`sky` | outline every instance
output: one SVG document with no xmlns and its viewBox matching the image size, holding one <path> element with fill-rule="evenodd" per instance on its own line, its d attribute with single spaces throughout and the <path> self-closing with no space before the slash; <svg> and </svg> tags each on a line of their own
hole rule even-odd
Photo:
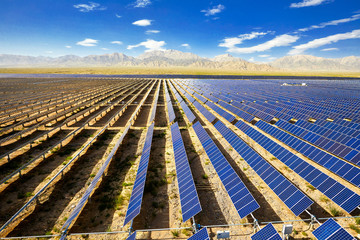
<svg viewBox="0 0 360 240">
<path fill-rule="evenodd" d="M 360 56 L 360 0 L 163 0 L 96 0 L 92 1 L 74 0 L 1 0 L 0 17 L 0 54 L 11 54 L 35 56 L 53 56 L 75 55 L 82 56 L 119 52 L 131 56 L 137 56 L 145 52 L 156 50 L 174 49 L 185 52 L 191 52 L 203 57 L 212 57 L 226 53 L 251 61 L 268 62 L 287 55 L 310 55 L 329 58 L 337 58 L 349 56 Z"/>
</svg>

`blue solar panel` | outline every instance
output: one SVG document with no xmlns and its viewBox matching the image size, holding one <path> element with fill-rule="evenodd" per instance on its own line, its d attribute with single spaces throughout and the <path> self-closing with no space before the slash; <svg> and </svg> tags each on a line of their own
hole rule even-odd
<svg viewBox="0 0 360 240">
<path fill-rule="evenodd" d="M 213 109 L 216 112 L 223 117 L 228 121 L 231 122 L 235 119 L 235 118 L 236 117 L 231 114 L 227 112 L 213 103 L 208 101 L 207 103 L 206 101 L 206 105 Z"/>
<path fill-rule="evenodd" d="M 174 152 L 176 169 L 177 175 L 177 179 L 179 190 L 181 206 L 183 222 L 187 221 L 189 219 L 201 211 L 201 207 L 193 178 L 188 160 L 178 124 L 176 121 L 171 127 L 171 132 Z"/>
<path fill-rule="evenodd" d="M 214 126 L 232 146 L 243 158 L 268 185 L 296 216 L 300 215 L 304 211 L 310 206 L 312 205 L 313 201 L 310 199 L 297 188 L 264 159 L 233 132 L 228 128 L 219 120 Z M 278 179 L 278 181 L 274 180 Z"/>
<path fill-rule="evenodd" d="M 235 125 L 247 135 L 258 143 L 265 148 L 266 145 L 271 146 L 266 148 L 268 151 L 311 184 L 320 191 L 341 207 L 347 212 L 350 213 L 360 205 L 360 196 L 346 187 L 336 181 L 327 175 L 316 169 L 308 163 L 295 155 L 258 131 L 241 121 L 238 121 Z M 317 181 L 320 177 L 323 181 Z"/>
<path fill-rule="evenodd" d="M 170 123 L 174 121 L 175 117 L 174 109 L 173 108 L 172 103 L 170 100 L 167 104 L 167 106 L 169 121 Z"/>
<path fill-rule="evenodd" d="M 136 231 L 130 235 L 126 240 L 135 240 L 136 238 Z"/>
<path fill-rule="evenodd" d="M 196 100 L 193 104 L 202 115 L 204 115 L 204 116 L 209 122 L 213 122 L 216 118 L 214 115 L 197 101 Z"/>
<path fill-rule="evenodd" d="M 206 226 L 205 228 L 203 228 L 195 234 L 189 238 L 187 239 L 190 240 L 210 240 Z"/>
<path fill-rule="evenodd" d="M 353 237 L 344 229 L 336 222 L 332 219 L 329 219 L 323 224 L 315 230 L 313 231 L 313 235 L 319 240 L 351 240 L 356 239 Z"/>
<path fill-rule="evenodd" d="M 279 234 L 271 223 L 270 223 L 267 225 L 259 231 L 252 236 L 251 237 L 252 240 L 282 240 L 282 239 Z"/>
<path fill-rule="evenodd" d="M 153 134 L 154 124 L 153 122 L 148 129 L 143 150 L 142 155 L 140 160 L 136 177 L 128 207 L 124 223 L 124 226 L 138 215 L 140 212 L 142 201 L 143 193 L 145 185 L 148 165 L 150 154 L 152 140 Z"/>
<path fill-rule="evenodd" d="M 249 191 L 226 159 L 202 126 L 199 121 L 193 125 L 193 129 L 194 129 L 205 151 L 209 158 L 232 201 L 241 218 L 245 217 L 260 207 Z"/>
<path fill-rule="evenodd" d="M 256 124 L 257 127 L 283 142 L 293 148 L 297 150 L 304 155 L 338 175 L 356 186 L 360 186 L 360 180 L 356 177 L 359 176 L 360 178 L 360 169 L 338 158 L 332 156 L 332 155 L 314 147 L 308 143 L 305 142 L 271 125 L 260 120 Z M 279 123 L 280 127 L 283 127 L 291 123 Z M 329 162 L 334 162 L 334 164 L 330 165 Z M 302 144 L 303 147 L 298 147 Z"/>
<path fill-rule="evenodd" d="M 196 118 L 195 116 L 189 107 L 188 107 L 184 101 L 180 103 L 181 107 L 183 110 L 189 121 L 190 122 L 192 123 Z"/>
</svg>

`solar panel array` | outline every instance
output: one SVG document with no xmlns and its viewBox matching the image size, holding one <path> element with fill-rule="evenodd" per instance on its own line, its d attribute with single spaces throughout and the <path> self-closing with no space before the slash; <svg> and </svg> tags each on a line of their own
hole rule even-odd
<svg viewBox="0 0 360 240">
<path fill-rule="evenodd" d="M 260 207 L 247 188 L 218 148 L 202 126 L 199 121 L 193 125 L 193 129 L 194 129 L 204 149 L 216 171 L 220 179 L 231 199 L 237 211 L 241 218 L 245 217 Z"/>
<path fill-rule="evenodd" d="M 126 240 L 135 240 L 136 238 L 136 231 L 130 235 Z"/>
<path fill-rule="evenodd" d="M 184 222 L 191 218 L 202 210 L 198 196 L 190 167 L 186 153 L 184 144 L 181 135 L 179 127 L 177 122 L 171 126 L 171 131 L 175 160 L 177 179 L 179 191 L 181 206 L 182 218 Z"/>
<path fill-rule="evenodd" d="M 308 182 L 349 213 L 356 209 L 360 204 L 360 196 L 351 190 L 335 180 L 314 167 L 307 162 L 292 153 L 258 131 L 241 121 L 239 121 L 234 125 L 258 143 L 282 162 Z"/>
<path fill-rule="evenodd" d="M 270 223 L 267 225 L 259 231 L 253 235 L 251 237 L 252 240 L 282 240 L 281 236 L 279 234 L 271 223 Z"/>
<path fill-rule="evenodd" d="M 344 161 L 309 144 L 271 125 L 260 120 L 256 124 L 256 126 L 276 138 L 283 142 L 304 155 L 338 175 L 356 186 L 360 186 L 360 169 Z"/>
<path fill-rule="evenodd" d="M 138 168 L 137 173 L 129 203 L 124 222 L 124 226 L 129 222 L 135 218 L 140 212 L 141 208 L 142 200 L 146 179 L 147 171 L 150 155 L 154 126 L 153 122 L 149 128 L 148 128 L 144 146 Z"/>
<path fill-rule="evenodd" d="M 200 230 L 195 234 L 189 238 L 187 239 L 190 240 L 210 240 L 210 238 L 208 234 L 207 228 L 205 228 L 207 227 L 203 228 Z"/>
<path fill-rule="evenodd" d="M 313 235 L 319 240 L 354 240 L 356 239 L 352 236 L 343 228 L 336 222 L 332 219 L 329 219 L 323 224 L 315 230 L 313 231 Z"/>
<path fill-rule="evenodd" d="M 240 138 L 220 121 L 213 125 L 243 158 L 274 192 L 287 206 L 296 216 L 300 215 L 303 212 L 310 206 L 312 205 L 313 201 L 304 194 L 288 180 L 248 145 Z"/>
</svg>

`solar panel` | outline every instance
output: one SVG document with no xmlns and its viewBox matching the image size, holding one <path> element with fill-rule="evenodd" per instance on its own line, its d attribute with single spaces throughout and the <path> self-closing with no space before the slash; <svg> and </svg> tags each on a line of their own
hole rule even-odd
<svg viewBox="0 0 360 240">
<path fill-rule="evenodd" d="M 170 123 L 174 121 L 175 119 L 175 115 L 173 107 L 171 100 L 168 102 L 167 103 L 168 114 L 169 120 Z"/>
<path fill-rule="evenodd" d="M 136 231 L 130 235 L 126 240 L 135 240 L 136 238 Z"/>
<path fill-rule="evenodd" d="M 283 142 L 289 146 L 297 150 L 304 155 L 338 175 L 356 186 L 360 186 L 360 169 L 336 157 L 332 156 L 332 155 L 314 147 L 308 143 L 305 142 L 271 125 L 260 120 L 255 125 L 264 131 Z M 331 162 L 335 163 L 332 165 L 328 164 Z M 284 123 L 279 125 L 284 126 Z M 301 144 L 303 147 L 299 147 Z"/>
<path fill-rule="evenodd" d="M 202 115 L 204 115 L 204 116 L 209 122 L 213 122 L 216 118 L 212 113 L 203 106 L 197 101 L 196 100 L 193 104 Z"/>
<path fill-rule="evenodd" d="M 208 101 L 207 103 L 206 101 L 206 105 L 213 109 L 215 111 L 220 115 L 226 119 L 227 121 L 232 122 L 235 118 L 236 117 L 231 114 L 227 112 L 213 103 Z"/>
<path fill-rule="evenodd" d="M 238 121 L 235 125 L 246 134 L 290 168 L 337 204 L 347 212 L 350 213 L 360 205 L 360 196 L 348 188 L 339 183 L 335 180 L 314 167 L 288 150 L 279 145 L 269 138 L 262 134 L 260 132 L 241 121 Z"/>
<path fill-rule="evenodd" d="M 142 154 L 139 164 L 137 173 L 128 207 L 124 223 L 124 226 L 129 222 L 135 218 L 140 212 L 143 194 L 144 189 L 145 185 L 147 171 L 150 154 L 152 140 L 153 134 L 154 124 L 153 122 L 148 129 Z"/>
<path fill-rule="evenodd" d="M 195 234 L 189 238 L 187 239 L 190 240 L 210 240 L 210 238 L 208 234 L 207 228 L 205 228 L 207 227 L 203 228 Z"/>
<path fill-rule="evenodd" d="M 221 121 L 217 121 L 214 126 L 231 145 L 255 171 L 295 215 L 297 216 L 304 212 L 307 208 L 313 204 L 313 201 L 304 194 L 272 166 L 255 151 L 233 132 L 228 128 Z"/>
<path fill-rule="evenodd" d="M 204 149 L 216 171 L 219 177 L 230 197 L 237 211 L 241 218 L 245 217 L 260 207 L 247 188 L 226 159 L 213 141 L 199 122 L 198 122 L 193 125 L 193 129 L 194 129 Z"/>
<path fill-rule="evenodd" d="M 270 223 L 267 225 L 259 231 L 252 236 L 251 237 L 252 240 L 282 240 L 281 236 L 279 234 L 271 223 Z"/>
<path fill-rule="evenodd" d="M 319 240 L 351 240 L 356 239 L 352 236 L 334 220 L 331 218 L 328 220 L 315 230 L 313 231 L 313 235 Z"/>
<path fill-rule="evenodd" d="M 178 124 L 176 121 L 171 127 L 171 132 L 174 152 L 175 158 L 175 162 L 177 175 L 177 179 L 179 190 L 180 199 L 182 215 L 183 222 L 185 222 L 192 217 L 201 211 L 201 207 L 193 178 L 183 142 Z"/>
<path fill-rule="evenodd" d="M 180 103 L 181 107 L 183 110 L 189 121 L 190 122 L 192 123 L 195 119 L 196 118 L 195 116 L 191 110 L 186 104 L 184 100 L 183 102 Z"/>
<path fill-rule="evenodd" d="M 154 97 L 155 99 L 153 106 L 152 112 L 151 113 L 149 122 L 151 123 L 155 118 L 155 117 L 157 106 L 158 99 L 159 95 L 160 87 L 158 87 Z"/>
</svg>

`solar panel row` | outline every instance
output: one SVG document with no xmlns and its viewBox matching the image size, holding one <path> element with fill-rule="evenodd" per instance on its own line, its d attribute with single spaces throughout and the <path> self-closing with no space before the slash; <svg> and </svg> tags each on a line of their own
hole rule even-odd
<svg viewBox="0 0 360 240">
<path fill-rule="evenodd" d="M 326 150 L 332 152 L 336 155 L 341 157 L 355 164 L 360 165 L 360 154 L 356 149 L 346 148 L 339 144 L 333 142 L 328 139 L 307 131 L 299 127 L 289 123 L 283 120 L 279 120 L 276 125 L 285 130 L 291 133 L 312 143 L 317 146 Z M 354 141 L 354 147 L 358 148 L 360 140 L 358 141 Z M 330 150 L 334 149 L 334 151 Z M 335 145 L 335 148 L 331 148 L 334 147 Z"/>
<path fill-rule="evenodd" d="M 228 103 L 221 101 L 219 101 L 219 105 L 220 105 L 231 112 L 235 114 L 241 118 L 248 122 L 251 122 L 255 117 L 250 114 L 249 114 L 242 110 Z"/>
<path fill-rule="evenodd" d="M 207 104 L 206 105 L 213 109 L 216 112 L 227 120 L 227 121 L 232 122 L 234 119 L 235 121 L 235 116 L 234 116 L 226 111 L 219 107 L 215 104 L 209 101 L 205 103 Z"/>
<path fill-rule="evenodd" d="M 179 127 L 177 122 L 171 126 L 171 131 L 175 160 L 176 169 L 179 192 L 181 205 L 181 209 L 183 222 L 187 221 L 189 219 L 201 211 L 201 207 L 192 174 L 186 153 L 184 144 L 181 135 Z"/>
<path fill-rule="evenodd" d="M 172 103 L 169 93 L 168 89 L 165 83 L 164 86 L 165 94 L 166 98 L 167 106 L 169 121 L 170 123 L 174 121 L 176 116 L 175 115 L 175 114 Z"/>
<path fill-rule="evenodd" d="M 241 121 L 238 121 L 235 125 L 242 131 L 290 168 L 320 191 L 337 204 L 341 207 L 347 212 L 350 213 L 360 205 L 360 196 L 330 177 L 295 155 L 258 131 Z"/>
<path fill-rule="evenodd" d="M 271 223 L 270 223 L 267 225 L 259 231 L 253 235 L 251 237 L 252 240 L 282 240 L 281 236 L 279 234 Z"/>
<path fill-rule="evenodd" d="M 196 100 L 193 104 L 198 111 L 210 122 L 213 122 L 216 118 L 213 114 L 197 101 Z"/>
<path fill-rule="evenodd" d="M 315 147 L 289 134 L 271 125 L 260 120 L 256 124 L 256 126 L 276 138 L 293 148 L 304 155 L 338 175 L 348 181 L 357 186 L 360 186 L 360 169 L 354 166 Z"/>
<path fill-rule="evenodd" d="M 137 173 L 129 203 L 124 222 L 124 226 L 129 222 L 135 218 L 140 212 L 141 208 L 142 200 L 146 179 L 147 171 L 150 155 L 151 146 L 153 134 L 154 124 L 153 122 L 149 128 L 148 128 L 144 146 L 138 168 Z"/>
<path fill-rule="evenodd" d="M 216 171 L 219 177 L 230 197 L 237 211 L 241 218 L 245 217 L 260 207 L 249 191 L 226 159 L 202 126 L 199 121 L 193 125 L 193 129 L 194 129 L 204 149 Z"/>
<path fill-rule="evenodd" d="M 272 166 L 240 138 L 220 121 L 218 121 L 214 126 L 232 146 L 255 171 L 266 183 L 274 192 L 287 206 L 296 216 L 300 215 L 303 212 L 310 206 L 312 205 L 313 201 L 304 194 L 281 174 Z"/>
<path fill-rule="evenodd" d="M 355 238 L 353 237 L 343 228 L 336 222 L 332 219 L 329 219 L 319 227 L 315 230 L 313 231 L 313 235 L 319 240 L 355 240 Z"/>
<path fill-rule="evenodd" d="M 149 123 L 150 121 L 150 123 L 154 121 L 157 107 L 157 105 L 159 94 L 161 81 L 160 80 L 158 87 L 154 96 L 154 101 L 152 111 L 150 117 Z"/>
</svg>

